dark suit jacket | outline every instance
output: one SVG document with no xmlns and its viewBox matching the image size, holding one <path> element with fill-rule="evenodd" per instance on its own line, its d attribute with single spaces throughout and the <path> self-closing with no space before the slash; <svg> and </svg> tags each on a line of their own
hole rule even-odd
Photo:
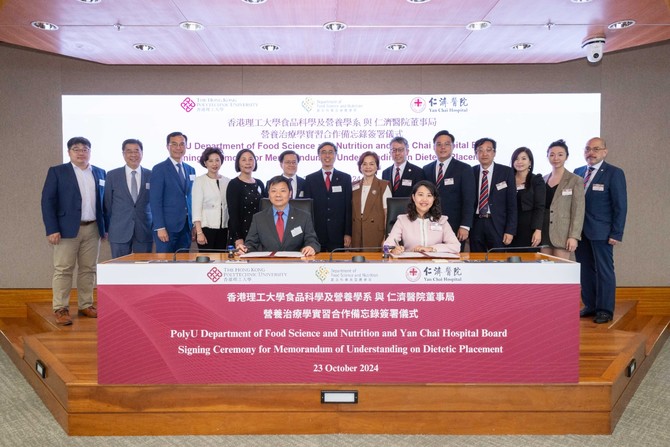
<svg viewBox="0 0 670 447">
<path fill-rule="evenodd" d="M 472 167 L 464 162 L 452 158 L 445 173 L 444 180 L 437 187 L 440 195 L 440 199 L 442 214 L 447 216 L 453 231 L 457 233 L 459 227 L 464 226 L 470 228 L 472 227 L 476 196 L 476 182 L 473 182 Z M 424 166 L 423 171 L 426 179 L 435 183 L 436 181 L 436 166 L 438 162 L 434 161 Z"/>
<path fill-rule="evenodd" d="M 73 165 L 69 163 L 60 165 L 49 168 L 43 188 L 41 202 L 42 214 L 47 236 L 56 233 L 60 233 L 62 238 L 75 238 L 79 232 L 82 208 L 82 199 Z M 104 237 L 106 230 L 103 212 L 103 197 L 106 174 L 104 170 L 91 165 L 96 187 L 96 220 L 100 236 Z"/>
<path fill-rule="evenodd" d="M 107 174 L 104 197 L 104 208 L 106 227 L 108 231 L 108 238 L 111 243 L 127 243 L 134 238 L 141 242 L 152 242 L 152 216 L 149 203 L 151 171 L 145 168 L 141 168 L 140 175 L 137 179 L 138 183 L 138 196 L 137 201 L 133 202 L 126 179 L 125 165 L 123 167 L 112 170 Z"/>
<path fill-rule="evenodd" d="M 627 211 L 627 192 L 625 176 L 623 170 L 604 161 L 599 170 L 593 174 L 593 178 L 588 188 L 585 192 L 585 212 L 583 230 L 584 235 L 591 240 L 606 240 L 611 238 L 622 242 Z M 588 166 L 582 166 L 574 171 L 578 176 L 584 177 Z"/>
<path fill-rule="evenodd" d="M 314 229 L 311 216 L 303 211 L 296 207 L 289 207 L 289 214 L 283 216 L 286 224 L 282 242 L 280 242 L 275 226 L 272 206 L 271 206 L 253 215 L 250 229 L 245 240 L 245 244 L 250 252 L 257 251 L 299 251 L 306 246 L 312 246 L 317 254 L 321 248 Z"/>
<path fill-rule="evenodd" d="M 516 186 L 514 172 L 512 168 L 496 163 L 495 162 L 491 180 L 489 187 L 489 207 L 494 227 L 501 237 L 505 233 L 515 235 L 516 233 L 518 216 L 517 211 Z M 478 165 L 472 168 L 476 187 L 478 189 L 481 166 Z M 477 191 L 474 196 L 477 203 L 479 192 Z"/>
<path fill-rule="evenodd" d="M 352 235 L 352 189 L 351 176 L 341 171 L 334 170 L 331 180 L 331 191 L 326 190 L 322 169 L 306 176 L 305 183 L 305 198 L 313 198 L 315 230 L 321 244 L 325 249 L 330 250 L 343 247 L 343 239 L 345 235 Z M 341 188 L 341 192 L 333 192 L 337 187 Z"/>
<path fill-rule="evenodd" d="M 401 177 L 400 185 L 396 191 L 393 191 L 393 182 L 395 174 L 395 164 L 382 171 L 382 179 L 389 181 L 393 197 L 409 197 L 411 194 L 413 186 L 418 182 L 425 179 L 424 171 L 419 167 L 408 162 L 407 163 Z M 403 180 L 411 180 L 411 185 L 403 186 Z"/>
<path fill-rule="evenodd" d="M 153 231 L 163 228 L 172 233 L 181 231 L 188 217 L 189 228 L 192 224 L 191 219 L 191 194 L 193 182 L 195 178 L 195 169 L 189 165 L 182 163 L 187 179 L 186 184 L 180 179 L 172 160 L 169 158 L 153 167 L 150 188 L 150 204 L 153 221 Z"/>
<path fill-rule="evenodd" d="M 303 198 L 305 197 L 304 192 L 305 183 L 305 179 L 299 176 L 296 176 L 297 184 L 297 192 L 295 197 L 291 196 L 291 198 Z M 268 180 L 265 185 L 265 192 L 264 197 L 268 197 L 269 184 L 269 180 Z"/>
</svg>

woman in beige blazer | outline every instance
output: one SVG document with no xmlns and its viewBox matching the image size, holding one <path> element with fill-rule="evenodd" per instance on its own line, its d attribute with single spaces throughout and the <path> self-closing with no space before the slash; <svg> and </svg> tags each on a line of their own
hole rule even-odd
<svg viewBox="0 0 670 447">
<path fill-rule="evenodd" d="M 380 161 L 376 153 L 368 151 L 360 155 L 358 162 L 359 171 L 363 175 L 362 179 L 352 185 L 352 236 L 351 247 L 380 247 L 385 237 L 386 199 L 392 196 L 389 182 L 376 177 Z"/>
<path fill-rule="evenodd" d="M 564 165 L 569 155 L 567 144 L 562 139 L 550 144 L 547 152 L 547 156 L 552 167 L 552 172 L 544 177 L 546 184 L 546 203 L 544 225 L 542 233 L 542 245 L 548 245 L 550 248 L 543 248 L 541 252 L 563 258 L 570 259 L 572 253 L 576 250 L 578 242 L 581 238 L 581 233 L 584 219 L 585 199 L 583 179 L 565 169 Z"/>
</svg>

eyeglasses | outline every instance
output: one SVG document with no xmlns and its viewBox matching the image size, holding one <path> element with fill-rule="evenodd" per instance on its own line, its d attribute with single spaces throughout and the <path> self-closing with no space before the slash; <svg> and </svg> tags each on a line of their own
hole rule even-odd
<svg viewBox="0 0 670 447">
<path fill-rule="evenodd" d="M 478 148 L 476 151 L 476 152 L 481 154 L 484 153 L 490 153 L 495 152 L 495 150 L 491 148 Z"/>
<path fill-rule="evenodd" d="M 186 147 L 186 143 L 182 142 L 181 143 L 173 142 L 172 142 L 168 145 L 171 147 Z"/>
<path fill-rule="evenodd" d="M 285 160 L 287 161 L 283 161 L 282 163 L 288 165 L 296 165 L 299 163 L 296 161 L 291 161 Z"/>
<path fill-rule="evenodd" d="M 86 153 L 90 152 L 90 148 L 73 148 L 72 151 L 76 153 Z"/>
<path fill-rule="evenodd" d="M 404 148 L 394 148 L 390 151 L 393 153 L 401 153 L 405 152 L 406 149 Z"/>
<path fill-rule="evenodd" d="M 588 146 L 584 148 L 584 152 L 586 153 L 591 152 L 597 153 L 601 151 L 607 149 L 604 147 L 588 147 Z"/>
</svg>

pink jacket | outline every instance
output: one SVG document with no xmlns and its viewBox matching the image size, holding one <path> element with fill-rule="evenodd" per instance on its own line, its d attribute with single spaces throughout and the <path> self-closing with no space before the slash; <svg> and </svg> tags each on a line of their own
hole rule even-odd
<svg viewBox="0 0 670 447">
<path fill-rule="evenodd" d="M 447 217 L 443 216 L 436 222 L 426 219 L 417 218 L 414 222 L 410 221 L 407 214 L 399 215 L 388 237 L 384 243 L 385 245 L 394 246 L 401 242 L 406 251 L 410 251 L 417 246 L 429 246 L 434 248 L 438 252 L 454 253 L 455 254 L 459 253 L 461 245 L 450 226 Z"/>
</svg>

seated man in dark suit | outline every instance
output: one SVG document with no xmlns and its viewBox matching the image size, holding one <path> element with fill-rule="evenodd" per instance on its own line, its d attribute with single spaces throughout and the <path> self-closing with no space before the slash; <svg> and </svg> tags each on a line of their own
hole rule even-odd
<svg viewBox="0 0 670 447">
<path fill-rule="evenodd" d="M 251 226 L 244 243 L 236 247 L 241 254 L 250 251 L 299 251 L 305 256 L 311 256 L 318 252 L 321 248 L 312 223 L 312 217 L 307 213 L 297 208 L 290 208 L 289 204 L 290 192 L 288 181 L 284 176 L 275 176 L 268 182 L 268 194 L 272 206 L 265 209 L 255 214 L 252 219 Z"/>
</svg>

